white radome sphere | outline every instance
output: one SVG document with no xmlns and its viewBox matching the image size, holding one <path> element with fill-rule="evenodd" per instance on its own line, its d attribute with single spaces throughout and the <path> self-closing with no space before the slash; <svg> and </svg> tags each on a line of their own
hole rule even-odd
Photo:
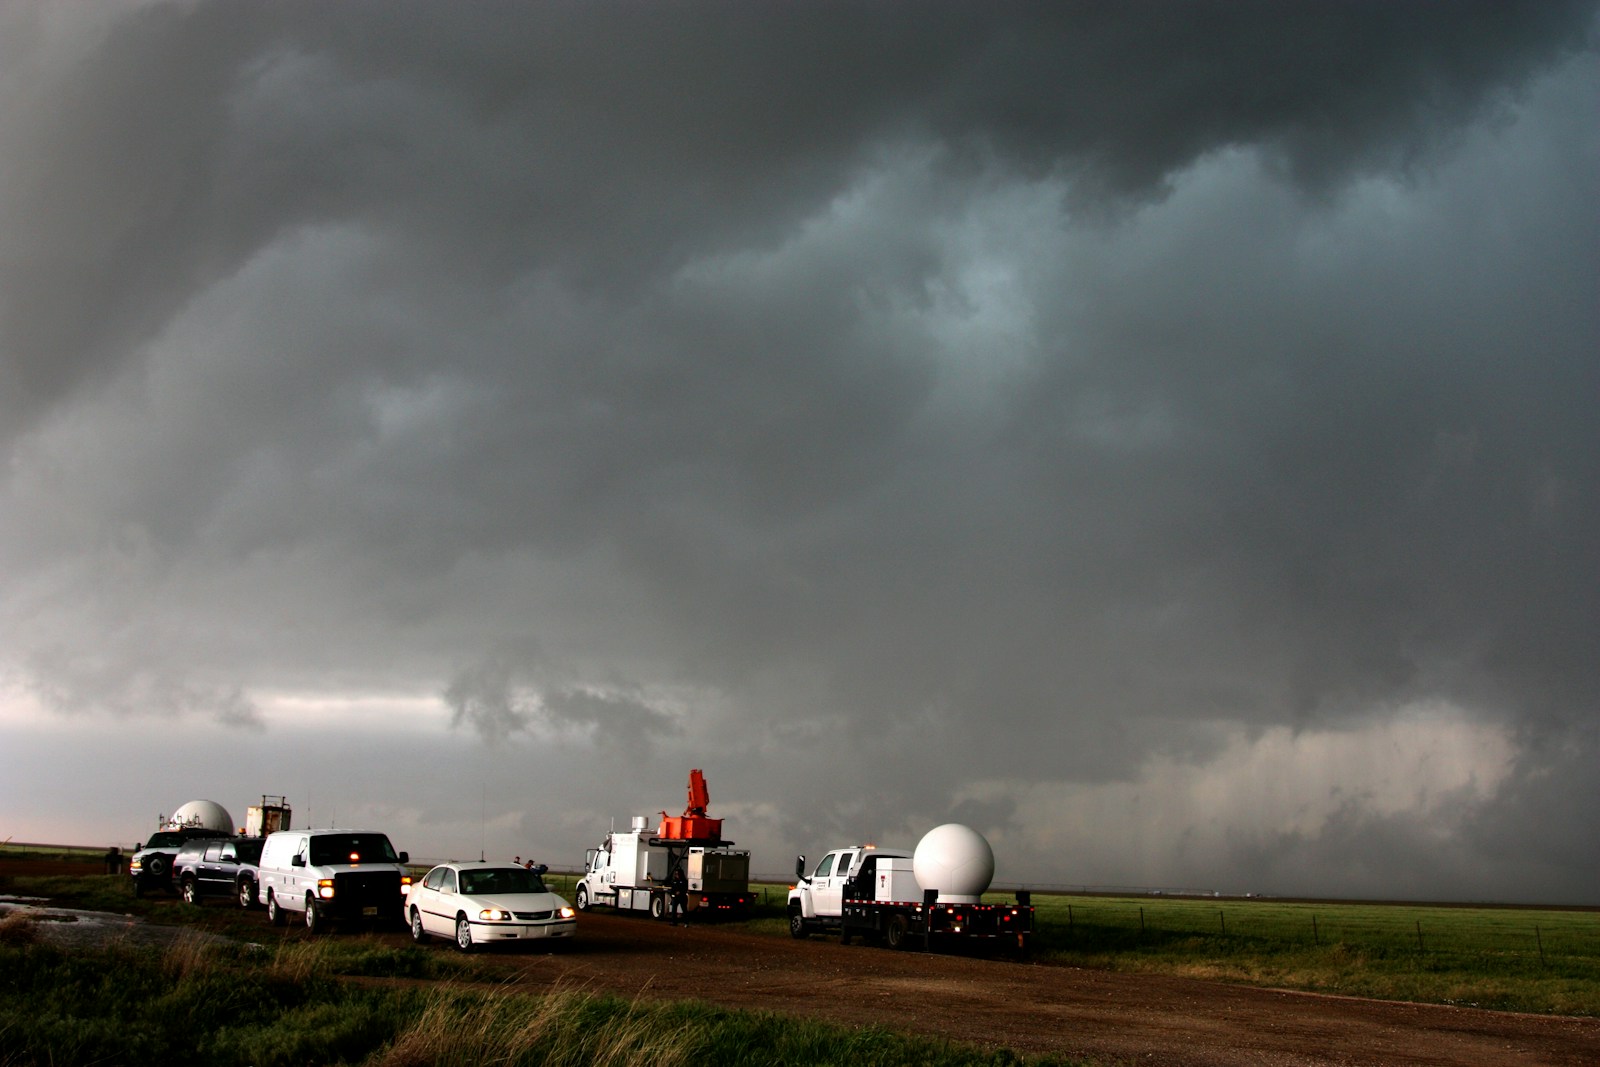
<svg viewBox="0 0 1600 1067">
<path fill-rule="evenodd" d="M 976 903 L 990 884 L 994 871 L 994 858 L 991 846 L 981 834 L 967 826 L 952 823 L 939 826 L 928 832 L 916 846 L 913 857 L 913 873 L 921 888 L 938 890 L 940 900 L 961 903 Z"/>
<path fill-rule="evenodd" d="M 232 833 L 235 827 L 230 813 L 217 802 L 206 800 L 198 800 L 185 803 L 176 810 L 169 819 L 167 825 L 172 828 L 194 827 L 223 832 Z"/>
</svg>

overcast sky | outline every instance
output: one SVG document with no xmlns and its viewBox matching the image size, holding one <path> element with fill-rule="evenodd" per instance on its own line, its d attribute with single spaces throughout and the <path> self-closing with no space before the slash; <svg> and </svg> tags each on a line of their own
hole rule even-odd
<svg viewBox="0 0 1600 1067">
<path fill-rule="evenodd" d="M 705 769 L 715 814 L 762 874 L 861 839 L 908 846 L 941 821 L 967 821 L 994 843 L 1001 882 L 1600 904 L 1600 27 L 1594 2 L 1312 3 L 93 3 L 6 0 L 0 27 L 0 839 L 132 844 L 187 799 L 216 799 L 240 822 L 262 793 L 287 794 L 301 823 L 382 828 L 417 858 L 530 856 L 565 867 L 631 814 L 682 811 L 689 768 Z"/>
</svg>

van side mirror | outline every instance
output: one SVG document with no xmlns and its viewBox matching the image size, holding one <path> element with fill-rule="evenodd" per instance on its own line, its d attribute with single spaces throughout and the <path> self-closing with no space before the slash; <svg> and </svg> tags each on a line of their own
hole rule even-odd
<svg viewBox="0 0 1600 1067">
<path fill-rule="evenodd" d="M 305 866 L 305 858 L 301 855 L 296 854 L 291 860 L 291 866 L 300 867 Z"/>
<path fill-rule="evenodd" d="M 802 854 L 797 856 L 795 868 L 797 881 L 806 881 L 805 874 L 805 856 Z"/>
</svg>

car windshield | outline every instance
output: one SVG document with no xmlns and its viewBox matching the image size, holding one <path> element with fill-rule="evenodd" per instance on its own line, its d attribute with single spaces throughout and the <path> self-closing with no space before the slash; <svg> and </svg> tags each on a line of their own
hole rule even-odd
<svg viewBox="0 0 1600 1067">
<path fill-rule="evenodd" d="M 533 871 L 516 867 L 507 867 L 476 870 L 463 870 L 460 874 L 460 892 L 473 895 L 542 893 L 547 891 L 541 877 Z"/>
<path fill-rule="evenodd" d="M 363 834 L 329 834 L 313 836 L 310 841 L 309 862 L 315 866 L 362 863 L 398 863 L 398 858 L 385 834 Z"/>
</svg>

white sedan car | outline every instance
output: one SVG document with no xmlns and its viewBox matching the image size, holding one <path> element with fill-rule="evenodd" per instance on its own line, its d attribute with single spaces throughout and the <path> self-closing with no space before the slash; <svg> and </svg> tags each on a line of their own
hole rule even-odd
<svg viewBox="0 0 1600 1067">
<path fill-rule="evenodd" d="M 462 952 L 472 951 L 475 946 L 507 941 L 572 938 L 576 930 L 576 914 L 565 899 L 549 891 L 536 871 L 513 865 L 478 862 L 451 862 L 436 866 L 406 890 L 405 913 L 414 940 L 421 944 L 429 935 L 451 938 Z"/>
</svg>

